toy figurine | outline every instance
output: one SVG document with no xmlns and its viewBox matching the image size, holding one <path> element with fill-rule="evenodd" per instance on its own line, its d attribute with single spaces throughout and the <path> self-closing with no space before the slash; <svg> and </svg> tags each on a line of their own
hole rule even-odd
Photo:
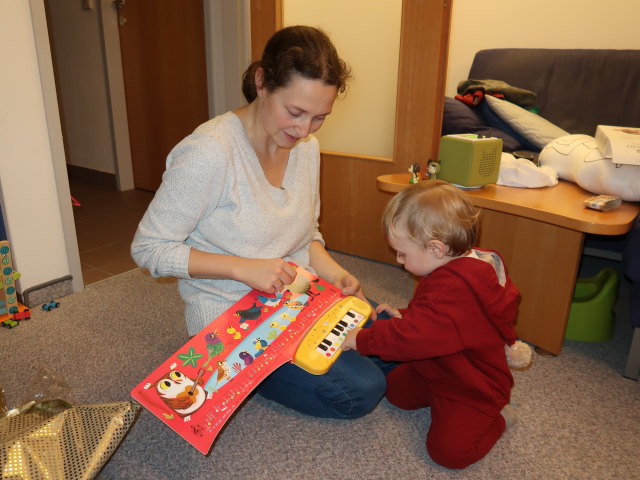
<svg viewBox="0 0 640 480">
<path fill-rule="evenodd" d="M 429 160 L 427 164 L 427 171 L 428 179 L 431 180 L 435 180 L 437 179 L 437 175 L 440 171 L 441 167 L 439 162 L 433 160 Z"/>
<path fill-rule="evenodd" d="M 412 175 L 410 181 L 411 184 L 415 184 L 419 182 L 421 178 L 420 177 L 420 168 L 419 163 L 416 162 L 412 164 L 412 165 L 408 170 Z"/>
</svg>

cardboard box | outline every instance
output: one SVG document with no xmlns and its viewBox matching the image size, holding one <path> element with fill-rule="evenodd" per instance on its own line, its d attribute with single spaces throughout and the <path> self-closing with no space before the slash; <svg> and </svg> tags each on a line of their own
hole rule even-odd
<svg viewBox="0 0 640 480">
<path fill-rule="evenodd" d="M 640 165 L 640 128 L 598 125 L 596 132 L 595 140 L 598 147 L 606 158 L 610 158 L 615 164 L 621 164 Z"/>
</svg>

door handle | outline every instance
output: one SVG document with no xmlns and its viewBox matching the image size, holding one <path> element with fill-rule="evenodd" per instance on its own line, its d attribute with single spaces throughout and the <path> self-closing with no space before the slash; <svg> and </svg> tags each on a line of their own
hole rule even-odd
<svg viewBox="0 0 640 480">
<path fill-rule="evenodd" d="M 121 9 L 125 7 L 126 5 L 126 0 L 114 0 L 112 3 L 117 9 Z"/>
</svg>

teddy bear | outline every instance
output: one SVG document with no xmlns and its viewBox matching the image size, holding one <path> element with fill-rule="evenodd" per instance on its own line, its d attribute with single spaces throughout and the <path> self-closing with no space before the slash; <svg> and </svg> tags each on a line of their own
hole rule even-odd
<svg viewBox="0 0 640 480">
<path fill-rule="evenodd" d="M 505 351 L 509 368 L 516 370 L 520 370 L 528 368 L 532 362 L 532 350 L 529 345 L 517 339 L 512 346 L 505 345 Z"/>
</svg>

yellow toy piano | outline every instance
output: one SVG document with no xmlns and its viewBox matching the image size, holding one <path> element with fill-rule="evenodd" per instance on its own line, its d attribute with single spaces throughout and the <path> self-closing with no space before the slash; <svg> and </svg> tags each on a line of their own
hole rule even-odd
<svg viewBox="0 0 640 480">
<path fill-rule="evenodd" d="M 342 299 L 334 305 L 318 319 L 300 343 L 292 362 L 312 374 L 319 375 L 326 373 L 341 353 L 341 346 L 348 332 L 354 328 L 363 326 L 371 314 L 371 306 L 358 298 L 351 296 Z"/>
</svg>

